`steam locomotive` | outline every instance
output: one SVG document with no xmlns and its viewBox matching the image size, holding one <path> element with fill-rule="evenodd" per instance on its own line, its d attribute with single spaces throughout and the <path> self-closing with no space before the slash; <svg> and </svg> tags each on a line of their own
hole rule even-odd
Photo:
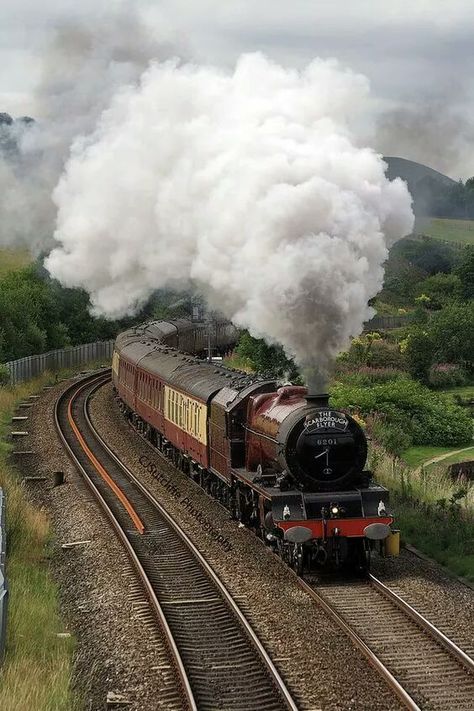
<svg viewBox="0 0 474 711">
<path fill-rule="evenodd" d="M 177 467 L 188 474 L 244 524 L 253 528 L 299 573 L 319 567 L 368 569 L 371 549 L 390 539 L 393 519 L 389 511 L 389 494 L 387 489 L 373 482 L 370 472 L 366 470 L 367 442 L 363 429 L 351 415 L 329 407 L 327 394 L 310 395 L 305 387 L 287 385 L 279 388 L 275 381 L 229 369 L 197 357 L 207 349 L 209 338 L 207 325 L 182 320 L 150 322 L 123 332 L 116 338 L 112 366 L 113 385 L 122 410 L 140 432 Z M 233 325 L 223 321 L 216 324 L 213 348 L 224 352 L 237 338 Z"/>
</svg>

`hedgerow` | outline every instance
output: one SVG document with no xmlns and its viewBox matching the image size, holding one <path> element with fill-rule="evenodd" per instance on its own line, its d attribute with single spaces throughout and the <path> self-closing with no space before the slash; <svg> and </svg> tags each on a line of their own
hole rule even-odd
<svg viewBox="0 0 474 711">
<path fill-rule="evenodd" d="M 435 394 L 426 387 L 408 378 L 401 378 L 384 384 L 375 384 L 370 387 L 358 386 L 340 382 L 335 384 L 331 393 L 331 405 L 337 408 L 353 408 L 365 418 L 375 420 L 374 437 L 379 432 L 383 445 L 398 455 L 399 443 L 394 447 L 392 442 L 383 441 L 389 439 L 397 429 L 405 443 L 419 445 L 436 443 L 440 446 L 446 446 L 468 444 L 472 439 L 472 423 L 469 414 L 462 408 L 454 404 L 448 397 Z"/>
</svg>

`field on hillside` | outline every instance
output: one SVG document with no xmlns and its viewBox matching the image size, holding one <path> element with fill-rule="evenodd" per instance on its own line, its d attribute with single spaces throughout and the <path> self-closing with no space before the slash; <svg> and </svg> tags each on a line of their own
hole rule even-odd
<svg viewBox="0 0 474 711">
<path fill-rule="evenodd" d="M 22 268 L 32 260 L 30 253 L 26 250 L 0 249 L 0 277 L 10 271 Z"/>
<path fill-rule="evenodd" d="M 436 218 L 425 222 L 418 228 L 419 233 L 432 237 L 436 239 L 445 240 L 451 242 L 457 242 L 469 244 L 474 244 L 474 220 L 467 220 L 445 219 Z"/>
</svg>

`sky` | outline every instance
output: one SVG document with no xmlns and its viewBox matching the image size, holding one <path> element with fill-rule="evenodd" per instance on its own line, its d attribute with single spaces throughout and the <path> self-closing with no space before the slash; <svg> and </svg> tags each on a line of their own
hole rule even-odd
<svg viewBox="0 0 474 711">
<path fill-rule="evenodd" d="M 196 61 L 231 68 L 241 53 L 259 50 L 286 66 L 302 68 L 315 57 L 334 57 L 353 70 L 365 74 L 370 80 L 377 125 L 374 146 L 386 154 L 395 154 L 423 161 L 458 178 L 473 175 L 474 167 L 470 169 L 474 136 L 471 120 L 474 102 L 474 2 L 467 0 L 392 0 L 388 2 L 355 0 L 146 0 L 127 3 L 137 7 L 150 28 L 185 50 Z M 93 24 L 111 5 L 123 6 L 125 2 L 104 0 L 2 0 L 0 7 L 0 110 L 16 115 L 37 115 L 34 90 L 41 76 L 41 58 L 58 24 L 78 20 Z"/>
</svg>

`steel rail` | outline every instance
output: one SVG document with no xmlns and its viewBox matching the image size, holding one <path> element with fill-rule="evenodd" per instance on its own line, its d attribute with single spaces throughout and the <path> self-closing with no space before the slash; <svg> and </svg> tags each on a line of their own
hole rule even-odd
<svg viewBox="0 0 474 711">
<path fill-rule="evenodd" d="M 474 660 L 440 630 L 422 615 L 413 607 L 376 577 L 370 574 L 369 579 L 374 588 L 391 602 L 395 604 L 399 609 L 409 617 L 426 632 L 430 635 L 454 657 L 469 673 L 474 674 Z"/>
<path fill-rule="evenodd" d="M 303 579 L 297 579 L 301 586 L 331 617 L 383 676 L 405 706 L 410 709 L 420 709 L 414 696 L 439 693 L 430 680 L 430 667 L 420 667 L 415 677 L 413 661 L 408 654 L 406 659 L 385 649 L 381 639 L 373 635 L 371 627 L 360 627 L 367 614 L 363 614 L 364 608 L 356 605 L 357 598 L 369 600 L 365 595 L 371 589 L 375 594 L 371 604 L 377 606 L 378 594 L 391 606 L 385 608 L 385 615 L 389 614 L 391 609 L 404 616 L 399 618 L 398 626 L 404 618 L 413 627 L 413 622 L 422 636 L 417 643 L 423 648 L 422 638 L 432 645 L 432 650 L 437 648 L 447 654 L 446 660 L 451 658 L 451 667 L 447 667 L 446 687 L 443 691 L 444 695 L 457 692 L 460 708 L 466 708 L 466 695 L 469 696 L 474 679 L 474 660 L 456 644 L 401 597 L 373 575 L 369 574 L 366 584 L 361 581 L 361 589 L 353 586 L 347 588 L 348 595 L 341 594 L 341 589 L 323 588 L 327 593 L 321 592 Z M 410 693 L 398 680 L 395 675 L 409 679 Z M 439 668 L 439 655 L 434 653 L 432 670 Z M 455 667 L 462 667 L 467 674 L 464 678 L 459 670 L 457 677 L 453 677 Z M 390 668 L 395 667 L 395 674 L 386 666 L 387 657 Z M 404 629 L 399 626 L 395 639 L 400 638 L 400 630 Z M 406 632 L 413 641 L 413 635 L 407 628 Z M 453 678 L 457 678 L 457 686 L 453 685 Z M 338 597 L 330 598 L 331 592 Z M 377 651 L 381 644 L 383 652 Z M 438 703 L 444 702 L 441 696 Z M 440 675 L 439 682 L 444 678 Z"/>
<path fill-rule="evenodd" d="M 105 442 L 92 423 L 88 411 L 88 399 L 84 404 L 84 414 L 90 429 L 96 439 L 118 465 L 126 476 L 132 481 L 148 500 L 162 515 L 205 570 L 216 586 L 238 619 L 253 643 L 268 671 L 275 685 L 283 697 L 287 707 L 291 711 L 298 711 L 298 708 L 284 682 L 259 638 L 233 598 L 219 577 L 189 537 L 154 496 L 124 464 L 112 449 Z M 94 391 L 101 387 L 101 384 L 97 384 Z"/>
<path fill-rule="evenodd" d="M 55 403 L 54 418 L 57 432 L 70 458 L 76 466 L 104 512 L 125 549 L 145 590 L 146 594 L 155 613 L 174 662 L 185 704 L 190 711 L 199 711 L 197 706 L 182 659 L 161 606 L 145 571 L 125 533 L 115 517 L 112 511 L 78 459 L 66 438 L 60 422 L 59 413 L 60 404 L 69 396 L 68 412 L 69 414 L 71 403 L 84 389 L 88 387 L 97 379 L 96 388 L 101 386 L 110 380 L 110 370 L 107 375 L 91 376 L 84 379 L 79 383 L 75 383 L 66 390 Z"/>
<path fill-rule="evenodd" d="M 317 603 L 350 639 L 358 650 L 367 658 L 369 662 L 383 678 L 405 707 L 411 711 L 422 711 L 412 697 L 398 681 L 385 665 L 359 635 L 336 609 L 332 607 L 330 603 L 305 581 L 301 578 L 297 577 L 298 582 L 304 591 L 314 599 Z"/>
<path fill-rule="evenodd" d="M 112 490 L 123 505 L 140 534 L 144 534 L 144 526 L 139 516 L 121 489 L 117 485 L 97 459 L 86 443 L 79 430 L 74 420 L 72 412 L 72 405 L 75 399 L 82 389 L 81 387 L 76 393 L 76 395 L 69 400 L 67 411 L 68 421 L 81 447 L 96 470 Z"/>
</svg>

